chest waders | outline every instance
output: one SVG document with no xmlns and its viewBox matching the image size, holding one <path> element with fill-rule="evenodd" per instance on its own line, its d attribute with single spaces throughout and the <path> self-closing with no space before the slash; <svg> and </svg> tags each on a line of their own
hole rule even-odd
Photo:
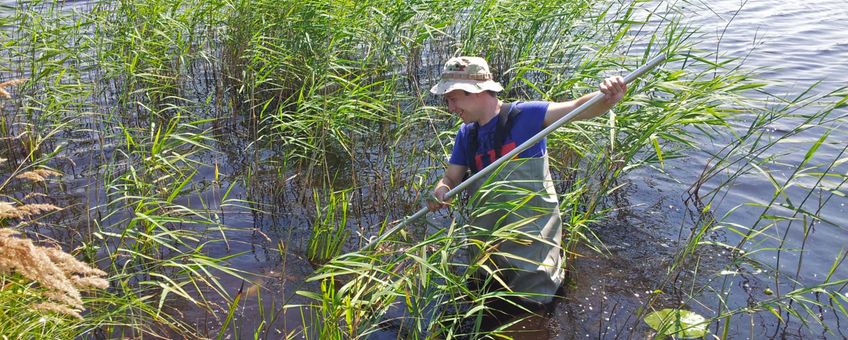
<svg viewBox="0 0 848 340">
<path fill-rule="evenodd" d="M 562 223 L 559 211 L 559 203 L 550 172 L 547 155 L 540 158 L 529 158 L 513 159 L 503 164 L 484 184 L 482 179 L 469 184 L 469 205 L 471 213 L 467 224 L 472 231 L 469 236 L 477 246 L 469 246 L 469 260 L 483 268 L 478 270 L 477 275 L 496 276 L 488 278 L 481 276 L 481 280 L 492 279 L 490 288 L 531 294 L 525 297 L 535 303 L 549 303 L 563 281 Z M 515 105 L 505 105 L 501 109 L 499 125 L 510 127 L 512 118 L 516 115 L 509 109 Z M 495 149 L 499 154 L 508 129 L 496 131 Z M 475 168 L 474 163 L 470 163 L 470 170 Z M 476 148 L 470 154 L 476 154 Z"/>
</svg>

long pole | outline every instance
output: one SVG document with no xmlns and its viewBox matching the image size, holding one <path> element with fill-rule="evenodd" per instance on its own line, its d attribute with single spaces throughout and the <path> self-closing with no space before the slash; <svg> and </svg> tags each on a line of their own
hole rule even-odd
<svg viewBox="0 0 848 340">
<path fill-rule="evenodd" d="M 509 160 L 536 143 L 561 126 L 568 122 L 581 113 L 593 105 L 605 99 L 605 94 L 600 93 L 542 130 L 526 141 L 508 153 L 504 155 L 455 187 L 445 194 L 445 199 L 451 198 L 463 190 L 476 180 L 489 175 L 495 169 L 508 160 Z M 407 217 L 400 223 L 390 229 L 371 241 L 364 247 L 360 250 L 368 250 L 378 243 L 381 242 L 401 228 L 413 221 L 429 213 L 429 207 L 424 207 L 412 215 Z M 666 55 L 660 55 L 650 60 L 644 65 L 625 76 L 624 81 L 629 84 L 631 82 L 654 68 L 666 59 Z"/>
</svg>

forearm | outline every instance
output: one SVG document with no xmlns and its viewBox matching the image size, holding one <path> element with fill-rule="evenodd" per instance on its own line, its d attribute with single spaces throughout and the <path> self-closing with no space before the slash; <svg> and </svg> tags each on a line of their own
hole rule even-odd
<svg viewBox="0 0 848 340">
<path fill-rule="evenodd" d="M 600 91 L 596 91 L 571 101 L 551 103 L 549 106 L 544 119 L 544 126 L 548 126 L 552 124 L 587 102 L 594 97 L 603 93 L 605 98 L 597 102 L 575 116 L 572 120 L 584 120 L 593 118 L 602 115 L 611 109 L 613 105 L 622 99 L 627 89 L 627 85 L 621 77 L 616 76 L 605 79 L 600 86 Z"/>
<path fill-rule="evenodd" d="M 431 211 L 434 211 L 444 207 L 450 202 L 450 198 L 445 196 L 450 190 L 460 184 L 466 169 L 465 167 L 451 164 L 448 167 L 443 177 L 438 181 L 433 190 L 433 199 L 428 201 L 428 206 Z"/>
<path fill-rule="evenodd" d="M 607 101 L 602 100 L 597 102 L 576 116 L 573 120 L 586 120 L 594 118 L 603 114 L 610 110 L 613 104 L 607 102 Z M 600 95 L 602 93 L 600 91 L 596 91 L 589 94 L 583 96 L 579 98 L 574 101 L 575 103 L 574 107 L 575 109 L 580 106 L 587 102 L 596 95 Z"/>
<path fill-rule="evenodd" d="M 462 166 L 453 164 L 449 164 L 443 176 L 436 185 L 436 189 L 441 186 L 446 186 L 450 189 L 454 188 L 461 183 L 463 179 L 467 169 L 465 166 Z"/>
<path fill-rule="evenodd" d="M 596 91 L 591 93 L 570 101 L 564 102 L 559 102 L 551 103 L 546 114 L 544 122 L 544 126 L 550 125 L 567 115 L 588 101 L 596 95 L 600 94 L 600 92 Z M 603 101 L 594 104 L 573 118 L 571 121 L 591 119 L 600 115 L 609 110 L 610 106 Z"/>
</svg>

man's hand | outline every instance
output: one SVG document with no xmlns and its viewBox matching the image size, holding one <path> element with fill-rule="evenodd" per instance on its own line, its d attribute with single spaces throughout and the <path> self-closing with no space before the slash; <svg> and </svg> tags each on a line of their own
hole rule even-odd
<svg viewBox="0 0 848 340">
<path fill-rule="evenodd" d="M 600 92 L 596 91 L 576 99 L 565 102 L 554 102 L 549 105 L 543 123 L 543 127 L 547 127 L 585 103 L 595 96 L 602 92 L 605 95 L 604 100 L 589 107 L 579 114 L 572 118 L 572 120 L 587 120 L 598 116 L 610 110 L 610 108 L 622 99 L 627 89 L 626 83 L 622 77 L 618 76 L 614 76 L 605 79 L 599 87 Z"/>
<path fill-rule="evenodd" d="M 445 207 L 450 203 L 450 200 L 446 200 L 445 197 L 450 188 L 446 185 L 440 182 L 433 191 L 432 196 L 427 200 L 427 204 L 430 211 L 435 211 Z"/>
<path fill-rule="evenodd" d="M 622 99 L 627 90 L 627 84 L 621 76 L 615 76 L 613 77 L 606 78 L 600 86 L 600 91 L 607 96 L 604 99 L 605 104 L 611 106 L 613 105 Z"/>
</svg>

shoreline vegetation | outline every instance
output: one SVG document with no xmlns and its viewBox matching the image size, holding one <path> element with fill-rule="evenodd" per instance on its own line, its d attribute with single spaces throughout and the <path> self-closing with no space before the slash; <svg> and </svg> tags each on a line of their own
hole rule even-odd
<svg viewBox="0 0 848 340">
<path fill-rule="evenodd" d="M 511 227 L 489 232 L 463 226 L 467 199 L 377 245 L 374 251 L 356 252 L 372 237 L 418 209 L 443 169 L 458 122 L 426 89 L 435 81 L 442 61 L 455 54 L 484 56 L 505 88 L 505 99 L 561 100 L 592 92 L 605 74 L 629 72 L 659 53 L 670 57 L 664 66 L 630 85 L 628 94 L 607 116 L 565 126 L 548 137 L 551 164 L 560 198 L 569 275 L 580 276 L 576 263 L 587 256 L 614 257 L 599 227 L 633 207 L 628 201 L 629 173 L 642 168 L 675 182 L 674 166 L 705 162 L 684 195 L 684 219 L 664 222 L 681 233 L 666 257 L 657 259 L 647 294 L 616 309 L 582 327 L 601 337 L 766 337 L 784 334 L 845 337 L 848 295 L 844 248 L 837 251 L 828 270 L 807 266 L 820 233 L 844 235 L 846 226 L 831 217 L 833 203 L 846 200 L 846 147 L 830 135 L 847 124 L 848 89 L 820 92 L 816 85 L 790 96 L 768 93 L 771 82 L 746 69 L 745 61 L 699 44 L 704 34 L 682 23 L 685 1 L 392 1 L 144 0 L 72 2 L 31 1 L 0 8 L 0 82 L 0 314 L 0 335 L 12 338 L 279 338 L 340 339 L 388 337 L 409 339 L 516 336 L 511 324 L 484 330 L 483 317 L 493 301 L 522 293 L 477 291 L 466 284 L 476 272 L 490 270 L 482 258 L 465 265 L 462 256 L 468 248 L 494 250 L 498 243 L 485 236 L 512 237 Z M 733 207 L 723 203 L 729 192 L 743 188 L 753 177 L 771 185 L 771 194 Z M 530 196 L 495 180 L 484 191 Z M 482 209 L 514 209 L 527 201 L 518 200 Z M 583 289 L 571 278 L 564 292 Z"/>
</svg>

